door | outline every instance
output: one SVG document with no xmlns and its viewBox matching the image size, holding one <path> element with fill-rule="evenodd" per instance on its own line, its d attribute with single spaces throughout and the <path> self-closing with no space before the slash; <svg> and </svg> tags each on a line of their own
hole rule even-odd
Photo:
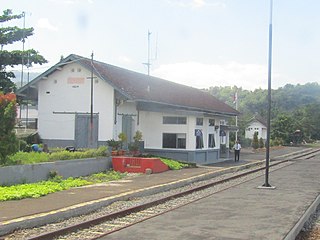
<svg viewBox="0 0 320 240">
<path fill-rule="evenodd" d="M 122 132 L 127 136 L 127 140 L 124 144 L 124 149 L 127 149 L 128 147 L 128 143 L 132 142 L 133 136 L 133 121 L 134 121 L 132 116 L 128 115 L 123 115 L 122 118 Z"/>
<path fill-rule="evenodd" d="M 98 146 L 98 115 L 96 114 L 93 115 L 92 123 L 92 127 L 91 124 L 91 116 L 88 114 L 76 114 L 75 119 L 75 147 L 78 148 L 97 148 Z"/>
</svg>

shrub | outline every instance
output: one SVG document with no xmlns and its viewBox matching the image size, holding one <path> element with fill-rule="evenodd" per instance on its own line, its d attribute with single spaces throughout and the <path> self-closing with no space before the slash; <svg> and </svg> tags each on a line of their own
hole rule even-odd
<svg viewBox="0 0 320 240">
<path fill-rule="evenodd" d="M 18 143 L 14 132 L 13 131 L 15 125 L 16 111 L 16 98 L 15 94 L 11 93 L 7 94 L 0 93 L 0 164 L 5 165 L 8 159 L 8 156 L 18 151 Z"/>
<path fill-rule="evenodd" d="M 281 138 L 277 138 L 270 140 L 270 146 L 279 146 L 283 145 L 284 142 L 283 141 Z"/>
<path fill-rule="evenodd" d="M 259 148 L 264 148 L 264 139 L 263 141 L 262 136 L 259 140 Z"/>
<path fill-rule="evenodd" d="M 161 161 L 166 164 L 169 168 L 169 169 L 174 170 L 179 170 L 185 167 L 188 167 L 189 165 L 189 164 L 178 162 L 179 161 L 164 158 L 160 158 Z"/>
<path fill-rule="evenodd" d="M 111 147 L 114 151 L 119 149 L 120 145 L 120 141 L 117 141 L 113 139 L 111 139 L 107 141 L 107 145 Z"/>
<path fill-rule="evenodd" d="M 32 164 L 36 163 L 45 162 L 49 161 L 49 156 L 47 153 L 31 152 L 17 152 L 17 153 L 8 157 L 9 161 L 8 163 L 12 165 L 21 164 Z"/>
<path fill-rule="evenodd" d="M 253 136 L 252 146 L 254 149 L 258 149 L 259 148 L 258 133 L 259 132 L 255 132 Z"/>
<path fill-rule="evenodd" d="M 6 163 L 12 165 L 21 164 L 32 164 L 36 163 L 52 161 L 59 160 L 69 160 L 76 159 L 91 158 L 107 156 L 108 155 L 106 146 L 102 146 L 97 149 L 91 149 L 84 151 L 79 151 L 71 152 L 64 150 L 56 151 L 50 154 L 43 152 L 18 152 L 15 154 L 8 157 L 8 163 Z"/>
</svg>

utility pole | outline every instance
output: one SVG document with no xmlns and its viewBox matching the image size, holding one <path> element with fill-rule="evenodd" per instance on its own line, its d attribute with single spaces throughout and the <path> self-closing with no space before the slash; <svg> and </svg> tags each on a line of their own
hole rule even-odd
<svg viewBox="0 0 320 240">
<path fill-rule="evenodd" d="M 28 129 L 29 117 L 29 107 L 30 93 L 29 82 L 30 78 L 29 67 L 31 66 L 30 61 L 29 55 L 28 53 L 27 62 L 27 95 L 26 112 L 26 129 Z"/>
<path fill-rule="evenodd" d="M 237 89 L 235 93 L 234 100 L 236 105 L 236 109 L 238 112 L 238 90 Z M 236 130 L 235 135 L 235 143 L 238 139 L 238 130 Z M 236 127 L 238 127 L 238 117 L 236 114 L 235 121 Z"/>
<path fill-rule="evenodd" d="M 91 79 L 90 96 L 90 146 L 94 145 L 93 144 L 93 53 L 92 51 L 91 58 Z"/>
<path fill-rule="evenodd" d="M 20 87 L 24 86 L 23 85 L 23 81 L 24 65 L 24 54 L 25 46 L 24 48 L 25 42 L 25 12 L 22 12 L 23 22 L 23 31 L 22 48 L 22 60 L 21 65 L 22 63 L 21 76 L 21 85 Z M 19 118 L 21 123 L 22 108 L 22 104 L 20 103 Z"/>
</svg>

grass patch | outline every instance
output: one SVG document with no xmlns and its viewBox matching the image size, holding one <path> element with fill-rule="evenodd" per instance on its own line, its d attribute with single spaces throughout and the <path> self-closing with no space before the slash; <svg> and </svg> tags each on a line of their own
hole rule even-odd
<svg viewBox="0 0 320 240">
<path fill-rule="evenodd" d="M 160 156 L 160 160 L 170 168 L 168 169 L 175 170 L 180 170 L 180 169 L 189 167 L 191 166 L 187 163 L 183 163 L 175 160 L 165 158 L 161 158 Z"/>
<path fill-rule="evenodd" d="M 75 178 L 70 177 L 70 178 L 64 180 L 59 176 L 54 176 L 51 180 L 38 182 L 39 183 L 22 184 L 10 186 L 0 186 L 0 201 L 17 200 L 28 198 L 38 198 L 52 193 L 69 189 L 75 187 L 79 187 L 96 183 L 106 182 L 123 178 L 127 174 L 122 174 L 114 171 L 110 171 L 106 173 L 100 173 L 94 174 L 90 176 L 85 177 Z"/>
</svg>

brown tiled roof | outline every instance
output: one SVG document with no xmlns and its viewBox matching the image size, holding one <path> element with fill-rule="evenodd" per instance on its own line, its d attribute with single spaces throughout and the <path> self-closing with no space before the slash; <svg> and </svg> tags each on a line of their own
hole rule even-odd
<svg viewBox="0 0 320 240">
<path fill-rule="evenodd" d="M 187 110 L 208 113 L 228 115 L 234 116 L 240 114 L 237 110 L 222 102 L 207 92 L 191 87 L 179 84 L 155 77 L 135 72 L 98 61 L 94 61 L 94 74 L 107 82 L 112 86 L 120 93 L 129 99 L 143 103 L 153 103 L 163 105 L 176 107 Z M 72 54 L 67 57 L 33 80 L 27 85 L 31 85 L 35 84 L 44 77 L 49 75 L 59 67 L 71 62 L 76 62 L 88 69 L 91 70 L 91 60 L 77 55 Z M 26 85 L 18 90 L 18 94 L 23 94 L 29 86 Z"/>
<path fill-rule="evenodd" d="M 101 78 L 108 82 L 121 93 L 130 99 L 137 101 L 158 103 L 182 107 L 205 112 L 232 115 L 239 115 L 238 111 L 226 104 L 222 102 L 207 92 L 191 87 L 179 84 L 155 77 L 146 75 L 108 64 L 102 62 L 94 61 L 94 73 Z M 92 60 L 75 55 L 70 55 L 76 58 L 81 59 L 80 63 L 90 69 L 91 69 L 91 61 Z"/>
</svg>

